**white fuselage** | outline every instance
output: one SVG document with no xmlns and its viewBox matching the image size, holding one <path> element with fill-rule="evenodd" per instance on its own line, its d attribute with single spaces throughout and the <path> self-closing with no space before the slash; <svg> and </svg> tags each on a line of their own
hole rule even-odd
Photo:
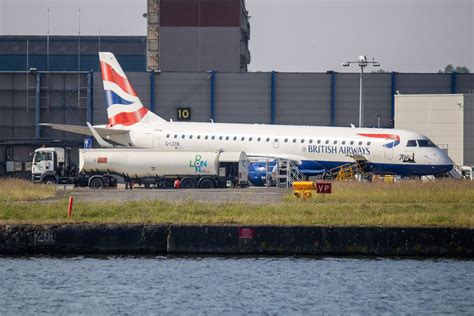
<svg viewBox="0 0 474 316">
<path fill-rule="evenodd" d="M 410 131 L 391 129 L 358 128 L 298 126 L 250 124 L 204 123 L 162 122 L 158 123 L 139 123 L 127 128 L 130 132 L 126 139 L 111 139 L 125 145 L 143 148 L 153 148 L 165 151 L 211 151 L 215 150 L 232 151 L 245 151 L 249 157 L 267 157 L 291 159 L 299 162 L 302 170 L 314 170 L 329 169 L 362 157 L 374 167 L 374 173 L 380 173 L 410 175 L 436 174 L 448 171 L 452 168 L 452 163 L 446 153 L 435 146 L 420 147 L 416 140 L 421 140 L 425 143 L 429 140 L 424 136 Z"/>
</svg>

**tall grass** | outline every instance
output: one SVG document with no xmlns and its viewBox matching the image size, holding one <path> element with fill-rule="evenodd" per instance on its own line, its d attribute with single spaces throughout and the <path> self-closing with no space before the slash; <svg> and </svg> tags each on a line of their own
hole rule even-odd
<svg viewBox="0 0 474 316">
<path fill-rule="evenodd" d="M 155 200 L 132 201 L 123 203 L 76 201 L 74 207 L 72 219 L 67 220 L 67 198 L 53 203 L 24 203 L 0 202 L 0 224 L 21 223 L 41 224 L 74 222 L 81 223 L 200 224 L 223 224 L 309 225 L 360 226 L 443 227 L 463 227 L 474 228 L 474 183 L 462 181 L 442 181 L 431 183 L 412 182 L 394 183 L 352 183 L 338 182 L 333 184 L 333 194 L 324 196 L 315 194 L 313 199 L 305 201 L 297 201 L 289 194 L 284 202 L 272 204 L 252 203 L 222 203 L 170 202 Z M 42 186 L 32 188 L 51 190 Z"/>
<path fill-rule="evenodd" d="M 333 202 L 342 203 L 438 203 L 457 203 L 461 202 L 474 203 L 474 181 L 446 180 L 439 180 L 437 181 L 424 182 L 416 181 L 406 181 L 393 183 L 375 182 L 368 183 L 358 182 L 333 182 L 332 187 L 332 194 L 327 194 L 323 196 L 318 194 L 313 194 L 313 198 L 308 201 L 312 203 L 329 203 Z M 294 200 L 293 196 L 289 195 L 285 200 L 289 202 Z"/>
<path fill-rule="evenodd" d="M 0 202 L 32 201 L 46 199 L 50 198 L 54 196 L 56 191 L 54 186 L 48 186 L 44 185 L 34 184 L 30 181 L 10 178 L 0 178 Z"/>
</svg>

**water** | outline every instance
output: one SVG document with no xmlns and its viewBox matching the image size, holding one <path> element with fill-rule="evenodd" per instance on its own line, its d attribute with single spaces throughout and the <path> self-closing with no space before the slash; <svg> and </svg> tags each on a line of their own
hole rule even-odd
<svg viewBox="0 0 474 316">
<path fill-rule="evenodd" d="M 391 313 L 428 314 L 437 313 L 474 314 L 474 261 L 439 259 L 413 260 L 409 259 L 293 258 L 257 257 L 253 258 L 213 257 L 150 257 L 52 258 L 48 257 L 22 258 L 0 258 L 0 314 L 164 314 L 309 314 L 332 313 Z"/>
</svg>

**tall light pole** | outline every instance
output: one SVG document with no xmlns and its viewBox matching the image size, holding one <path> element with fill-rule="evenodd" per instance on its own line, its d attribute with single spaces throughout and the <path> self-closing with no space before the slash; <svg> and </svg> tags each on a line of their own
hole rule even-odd
<svg viewBox="0 0 474 316">
<path fill-rule="evenodd" d="M 368 66 L 368 64 L 372 64 L 373 67 L 379 67 L 380 63 L 375 61 L 373 58 L 372 61 L 367 61 L 367 57 L 365 56 L 359 56 L 357 61 L 348 61 L 340 64 L 345 67 L 349 67 L 351 63 L 352 64 L 356 64 L 360 67 L 361 71 L 360 72 L 360 87 L 359 108 L 359 127 L 364 127 L 364 116 L 363 95 L 363 76 L 364 68 Z"/>
</svg>

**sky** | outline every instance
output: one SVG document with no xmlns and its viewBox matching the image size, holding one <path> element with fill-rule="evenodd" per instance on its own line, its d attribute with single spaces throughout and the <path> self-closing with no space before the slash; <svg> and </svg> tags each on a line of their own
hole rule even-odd
<svg viewBox="0 0 474 316">
<path fill-rule="evenodd" d="M 474 73 L 474 0 L 245 0 L 250 17 L 251 31 L 250 50 L 252 59 L 249 71 L 312 72 L 323 72 L 328 70 L 358 72 L 358 67 L 344 68 L 339 63 L 349 60 L 356 60 L 359 55 L 365 55 L 370 59 L 374 58 L 381 63 L 381 70 L 404 72 L 436 72 L 448 64 L 467 66 Z M 146 20 L 141 16 L 146 10 L 146 0 L 0 0 L 0 35 L 42 35 L 48 32 L 48 6 L 49 10 L 49 29 L 51 35 L 64 35 L 79 34 L 79 8 L 81 19 L 81 35 L 146 35 Z"/>
</svg>

